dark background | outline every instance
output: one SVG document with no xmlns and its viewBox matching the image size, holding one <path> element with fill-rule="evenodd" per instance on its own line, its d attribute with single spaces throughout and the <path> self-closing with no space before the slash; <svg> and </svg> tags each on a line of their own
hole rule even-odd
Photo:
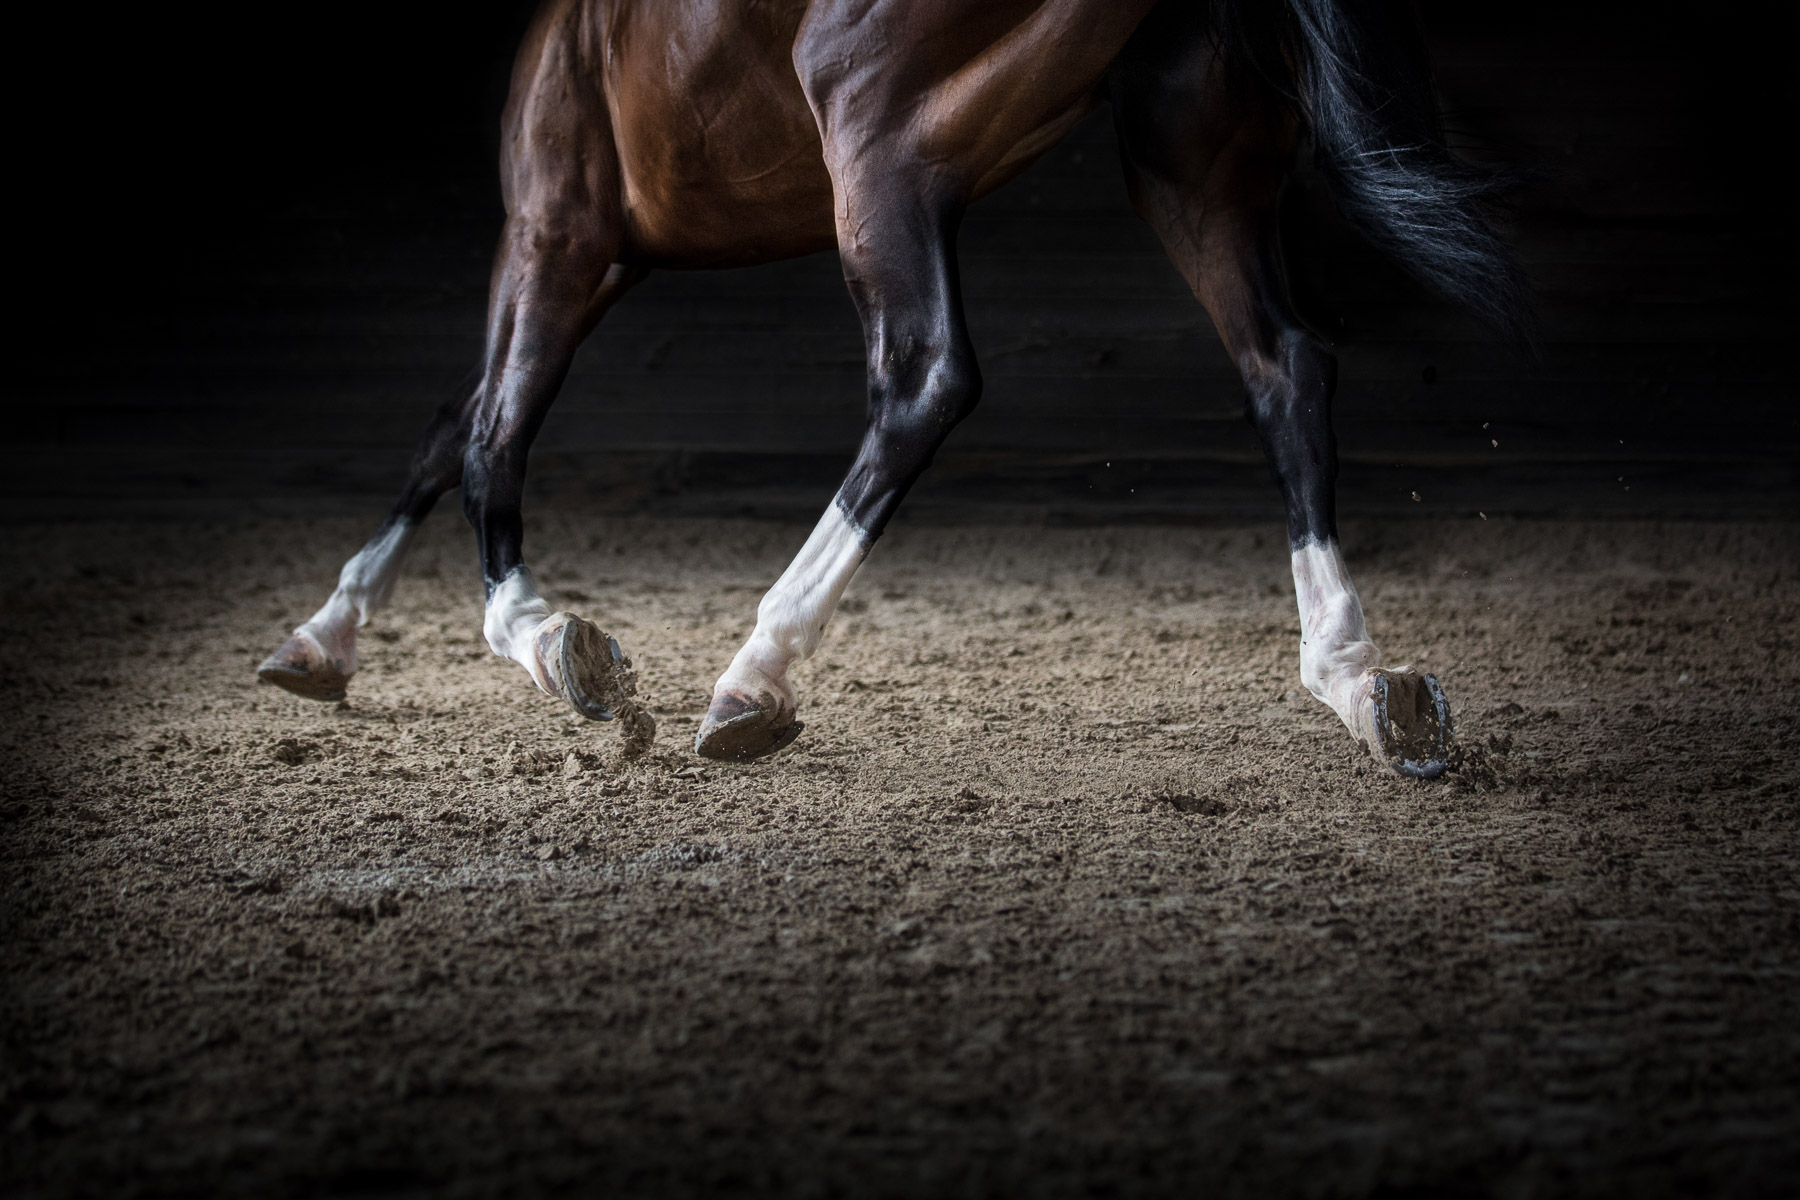
<svg viewBox="0 0 1800 1200">
<path fill-rule="evenodd" d="M 1800 514 L 1791 368 L 1793 7 L 1428 5 L 1442 93 L 1464 140 L 1530 171 L 1517 222 L 1546 318 L 1543 362 L 1511 358 L 1365 250 L 1301 178 L 1288 231 L 1308 312 L 1341 346 L 1344 488 L 1357 570 L 1398 653 L 1453 675 L 1467 765 L 1429 790 L 1356 773 L 1349 739 L 1296 685 L 1275 502 L 1207 322 L 1123 200 L 1104 114 L 969 219 L 964 276 L 989 393 L 899 520 L 1268 521 L 1240 531 L 904 531 L 872 563 L 809 679 L 799 761 L 697 771 L 682 745 L 761 588 L 799 542 L 798 528 L 606 522 L 616 561 L 563 515 L 534 526 L 550 592 L 624 630 L 662 704 L 663 749 L 626 764 L 481 645 L 468 535 L 447 503 L 347 707 L 309 706 L 257 688 L 250 668 L 321 596 L 356 535 L 292 523 L 23 527 L 33 520 L 339 513 L 374 526 L 424 419 L 475 363 L 497 206 L 494 126 L 525 5 L 67 6 L 8 10 L 8 423 L 0 463 L 13 559 L 1 632 L 0 1177 L 74 1194 L 360 1194 L 451 1188 L 514 1195 L 603 1181 L 801 1191 L 1027 1194 L 1266 1191 L 1390 1196 L 1778 1194 L 1795 1190 L 1796 704 L 1792 525 L 1481 521 L 1474 515 L 1772 517 Z M 587 350 L 534 460 L 538 498 L 626 511 L 816 514 L 848 460 L 861 423 L 862 349 L 834 261 L 827 256 L 751 271 L 655 276 L 613 314 Z M 388 891 L 387 869 L 444 881 Z"/>
<path fill-rule="evenodd" d="M 431 409 L 461 386 L 479 352 L 489 254 L 501 219 L 494 165 L 498 115 L 528 2 L 475 7 L 420 4 L 44 9 L 18 20 L 12 41 L 14 358 L 2 487 L 12 519 L 379 511 L 396 490 L 410 445 Z M 1290 199 L 1288 246 L 1307 315 L 1339 344 L 1346 513 L 1747 516 L 1800 513 L 1789 353 L 1795 206 L 1784 183 L 1793 131 L 1792 5 L 1498 5 L 1435 0 L 1422 7 L 1452 128 L 1471 152 L 1512 162 L 1528 176 L 1517 197 L 1517 238 L 1541 296 L 1545 355 L 1533 363 L 1495 344 L 1375 255 L 1336 220 L 1318 184 L 1302 171 Z M 1004 514 L 1101 521 L 1277 516 L 1276 500 L 1242 417 L 1239 388 L 1204 315 L 1126 203 L 1104 109 L 1030 172 L 973 210 L 962 239 L 968 311 L 988 384 L 983 408 L 956 433 L 909 510 L 916 520 Z M 588 344 L 533 457 L 535 491 L 619 510 L 801 514 L 822 506 L 847 462 L 862 425 L 862 346 L 833 256 L 823 255 L 748 271 L 658 274 L 627 299 Z"/>
</svg>

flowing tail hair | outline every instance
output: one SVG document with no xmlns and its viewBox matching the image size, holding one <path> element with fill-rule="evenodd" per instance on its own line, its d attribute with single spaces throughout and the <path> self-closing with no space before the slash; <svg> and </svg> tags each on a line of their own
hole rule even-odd
<svg viewBox="0 0 1800 1200">
<path fill-rule="evenodd" d="M 1247 61 L 1291 103 L 1312 134 L 1317 162 L 1344 217 L 1366 237 L 1432 288 L 1514 343 L 1534 346 L 1534 314 L 1529 285 L 1519 261 L 1494 224 L 1490 210 L 1511 180 L 1454 157 L 1444 142 L 1421 32 L 1407 0 L 1213 0 L 1216 26 L 1227 54 Z"/>
</svg>

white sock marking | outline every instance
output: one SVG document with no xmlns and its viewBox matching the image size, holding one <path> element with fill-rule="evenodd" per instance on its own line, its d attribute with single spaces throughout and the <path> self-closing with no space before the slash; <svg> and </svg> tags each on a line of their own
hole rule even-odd
<svg viewBox="0 0 1800 1200">
<path fill-rule="evenodd" d="M 487 642 L 496 655 L 513 660 L 526 668 L 542 690 L 551 691 L 539 675 L 539 665 L 533 649 L 533 636 L 538 628 L 551 614 L 550 606 L 538 593 L 530 568 L 520 566 L 496 587 L 486 606 L 483 629 Z"/>
<path fill-rule="evenodd" d="M 778 699 L 792 707 L 795 698 L 786 674 L 791 663 L 809 657 L 816 649 L 844 591 L 868 551 L 862 537 L 835 502 L 826 511 L 789 567 L 759 603 L 755 630 L 715 685 L 715 695 L 730 690 L 753 697 L 773 689 Z"/>
<path fill-rule="evenodd" d="M 1368 636 L 1363 610 L 1336 541 L 1311 541 L 1293 551 L 1292 566 L 1301 625 L 1301 678 L 1312 695 L 1332 707 L 1354 734 L 1357 728 L 1355 717 L 1359 688 L 1369 670 L 1379 665 L 1381 655 Z"/>
<path fill-rule="evenodd" d="M 356 671 L 355 630 L 366 624 L 376 609 L 386 601 L 396 581 L 405 556 L 417 530 L 416 522 L 403 518 L 386 526 L 342 567 L 336 589 L 322 608 L 293 632 L 310 634 L 347 675 Z"/>
</svg>

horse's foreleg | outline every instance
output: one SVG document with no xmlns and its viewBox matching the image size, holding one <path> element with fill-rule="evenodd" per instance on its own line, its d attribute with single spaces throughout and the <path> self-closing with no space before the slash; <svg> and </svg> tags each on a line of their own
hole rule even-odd
<svg viewBox="0 0 1800 1200">
<path fill-rule="evenodd" d="M 509 221 L 497 267 L 482 388 L 474 408 L 463 466 L 463 505 L 477 536 L 486 595 L 483 632 L 493 652 L 522 665 L 540 689 L 592 720 L 625 719 L 631 741 L 645 744 L 655 729 L 652 719 L 631 700 L 636 680 L 616 641 L 579 616 L 550 610 L 524 561 L 521 504 L 529 449 L 560 388 L 578 346 L 610 306 L 642 276 L 642 271 L 611 262 L 618 246 L 605 237 L 571 238 L 515 220 Z"/>
<path fill-rule="evenodd" d="M 838 186 L 848 201 L 840 217 L 840 247 L 847 283 L 863 320 L 868 362 L 868 425 L 856 459 L 832 503 L 791 565 L 759 604 L 755 630 L 718 681 L 695 743 L 700 755 L 722 759 L 748 759 L 771 753 L 790 743 L 801 729 L 789 668 L 815 650 L 847 584 L 907 491 L 924 471 L 949 431 L 976 405 L 981 382 L 963 320 L 952 242 L 960 205 L 935 202 L 920 179 L 898 174 L 876 179 L 839 177 Z"/>
<path fill-rule="evenodd" d="M 390 514 L 366 545 L 342 567 L 336 588 L 325 604 L 258 668 L 259 678 L 306 698 L 327 701 L 343 699 L 348 681 L 357 671 L 356 632 L 389 595 L 417 527 L 439 498 L 459 482 L 474 396 L 461 396 L 439 409 L 416 450 L 405 487 Z"/>
<path fill-rule="evenodd" d="M 1209 45 L 1195 38 L 1183 64 L 1180 39 L 1160 37 L 1133 45 L 1147 69 L 1121 72 L 1114 79 L 1115 108 L 1133 200 L 1209 312 L 1244 378 L 1249 418 L 1259 437 L 1284 497 L 1301 629 L 1301 679 L 1309 691 L 1331 708 L 1376 757 L 1402 774 L 1430 778 L 1446 769 L 1450 731 L 1448 705 L 1435 679 L 1408 668 L 1383 668 L 1339 547 L 1335 507 L 1337 456 L 1330 410 L 1336 379 L 1336 357 L 1292 310 L 1280 258 L 1276 203 L 1285 172 L 1288 133 L 1278 118 L 1231 104 L 1231 94 L 1208 77 Z"/>
</svg>

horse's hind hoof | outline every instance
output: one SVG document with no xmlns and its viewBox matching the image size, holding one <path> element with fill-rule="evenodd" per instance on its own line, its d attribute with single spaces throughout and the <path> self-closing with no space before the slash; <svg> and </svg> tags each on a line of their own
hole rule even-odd
<svg viewBox="0 0 1800 1200">
<path fill-rule="evenodd" d="M 310 633 L 300 629 L 258 667 L 257 674 L 262 683 L 275 685 L 301 697 L 317 701 L 330 702 L 345 699 L 350 673 L 330 656 Z"/>
<path fill-rule="evenodd" d="M 698 755 L 715 760 L 746 761 L 771 755 L 791 744 L 804 727 L 791 710 L 779 706 L 763 707 L 729 692 L 714 699 L 696 735 L 695 748 Z"/>
<path fill-rule="evenodd" d="M 587 620 L 569 613 L 556 613 L 540 627 L 537 651 L 551 691 L 580 715 L 592 720 L 609 721 L 620 715 L 628 716 L 628 736 L 644 732 L 636 718 L 641 714 L 631 699 L 636 694 L 636 674 L 616 641 Z M 654 733 L 654 720 L 649 721 L 649 733 Z"/>
<path fill-rule="evenodd" d="M 1365 711 L 1366 727 L 1363 734 L 1372 754 L 1400 775 L 1427 780 L 1439 777 L 1448 769 L 1452 724 L 1447 698 L 1435 677 L 1406 668 L 1374 671 L 1369 707 Z"/>
</svg>

